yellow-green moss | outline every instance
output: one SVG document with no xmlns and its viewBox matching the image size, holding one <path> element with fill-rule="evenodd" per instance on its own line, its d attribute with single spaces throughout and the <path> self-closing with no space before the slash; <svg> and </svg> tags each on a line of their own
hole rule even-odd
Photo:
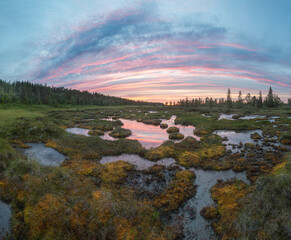
<svg viewBox="0 0 291 240">
<path fill-rule="evenodd" d="M 169 212 L 178 209 L 181 204 L 185 201 L 192 196 L 196 195 L 196 187 L 194 186 L 193 179 L 196 175 L 192 172 L 188 171 L 182 171 L 177 173 L 175 178 L 167 189 L 160 195 L 156 197 L 153 203 L 155 207 L 159 208 L 161 212 L 162 211 L 165 212 Z"/>
<path fill-rule="evenodd" d="M 138 238 L 138 232 L 135 228 L 128 220 L 123 218 L 124 219 L 115 219 L 114 223 L 116 230 L 116 240 L 133 240 Z"/>
<path fill-rule="evenodd" d="M 253 141 L 257 141 L 261 139 L 262 138 L 260 134 L 256 132 L 252 134 L 251 133 L 251 138 L 255 140 Z"/>
<path fill-rule="evenodd" d="M 131 131 L 132 130 L 120 128 L 116 128 L 111 132 L 110 131 L 109 135 L 115 138 L 125 138 L 131 135 L 132 134 Z"/>
<path fill-rule="evenodd" d="M 200 158 L 198 153 L 194 152 L 186 151 L 179 155 L 178 160 L 179 164 L 185 167 L 192 167 L 199 166 L 200 162 Z"/>
<path fill-rule="evenodd" d="M 216 208 L 217 207 L 211 206 L 207 207 L 205 207 L 200 211 L 200 215 L 204 217 L 206 219 L 213 219 L 217 217 L 218 216 L 218 212 Z"/>
<path fill-rule="evenodd" d="M 255 144 L 251 143 L 246 143 L 244 144 L 245 148 L 249 148 L 254 149 L 255 148 Z"/>
<path fill-rule="evenodd" d="M 95 135 L 99 136 L 104 135 L 104 131 L 98 130 L 91 130 L 87 133 L 90 135 Z"/>
<path fill-rule="evenodd" d="M 169 135 L 169 139 L 176 140 L 180 140 L 184 138 L 184 135 L 180 133 L 174 132 L 176 133 L 170 133 Z"/>
<path fill-rule="evenodd" d="M 83 176 L 91 176 L 100 177 L 101 173 L 103 169 L 103 165 L 102 165 L 99 163 L 92 161 L 87 161 L 83 160 L 85 161 L 69 161 L 67 162 L 62 166 L 70 170 L 75 172 L 75 174 Z"/>
<path fill-rule="evenodd" d="M 201 149 L 201 152 L 200 150 L 199 154 L 202 159 L 217 159 L 224 156 L 226 153 L 226 148 L 225 146 L 213 145 L 207 148 Z"/>
<path fill-rule="evenodd" d="M 196 178 L 196 176 L 194 172 L 193 171 L 189 171 L 185 170 L 184 171 L 180 171 L 175 174 L 177 175 L 175 175 L 177 180 L 182 180 L 187 181 L 194 180 L 192 179 Z"/>
<path fill-rule="evenodd" d="M 175 127 L 170 127 L 167 129 L 167 133 L 171 134 L 169 133 L 175 133 L 179 132 L 179 128 Z"/>
<path fill-rule="evenodd" d="M 291 143 L 291 139 L 283 139 L 279 141 L 281 142 L 281 143 L 285 145 L 290 145 Z"/>
<path fill-rule="evenodd" d="M 233 171 L 238 172 L 240 172 L 246 170 L 247 164 L 245 159 L 244 158 L 240 158 L 236 160 L 235 161 L 233 168 Z"/>
<path fill-rule="evenodd" d="M 171 157 L 175 157 L 176 155 L 175 150 L 169 146 L 162 145 L 154 149 L 150 150 L 146 152 L 145 157 L 146 158 L 153 161 L 156 161 L 163 158 Z"/>
<path fill-rule="evenodd" d="M 103 169 L 101 175 L 102 182 L 106 183 L 121 184 L 126 180 L 127 174 L 130 171 L 134 169 L 133 165 L 123 161 L 118 161 L 109 163 L 103 165 Z"/>
<path fill-rule="evenodd" d="M 160 128 L 164 129 L 168 128 L 168 124 L 162 123 L 161 125 L 160 123 Z"/>
<path fill-rule="evenodd" d="M 217 210 L 220 216 L 219 221 L 215 222 L 213 225 L 215 231 L 218 235 L 222 236 L 222 239 L 237 239 L 237 233 L 233 224 L 241 207 L 240 201 L 244 196 L 250 192 L 250 189 L 247 184 L 242 181 L 234 180 L 230 180 L 225 182 L 217 183 L 211 190 L 211 195 L 213 199 L 217 202 Z"/>
<path fill-rule="evenodd" d="M 207 135 L 211 133 L 207 130 L 203 128 L 197 128 L 193 131 L 195 135 L 200 136 Z"/>
<path fill-rule="evenodd" d="M 161 122 L 161 120 L 157 119 L 143 119 L 142 122 L 146 124 L 154 125 L 155 126 L 159 126 Z"/>
</svg>

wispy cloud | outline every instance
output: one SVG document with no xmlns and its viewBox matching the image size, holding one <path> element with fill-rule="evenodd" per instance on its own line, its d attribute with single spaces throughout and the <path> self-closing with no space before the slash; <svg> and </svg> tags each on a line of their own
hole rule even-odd
<svg viewBox="0 0 291 240">
<path fill-rule="evenodd" d="M 159 13 L 157 4 L 150 1 L 137 7 L 121 9 L 105 16 L 103 20 L 90 19 L 85 27 L 76 26 L 75 30 L 63 40 L 48 44 L 43 46 L 43 50 L 46 54 L 33 62 L 37 64 L 26 79 L 58 86 L 62 86 L 84 90 L 95 91 L 135 98 L 137 93 L 141 96 L 149 91 L 170 91 L 175 92 L 175 96 L 189 94 L 189 89 L 224 89 L 228 87 L 238 88 L 243 86 L 242 81 L 248 86 L 262 87 L 266 85 L 272 85 L 284 88 L 290 88 L 291 86 L 290 56 L 274 50 L 269 47 L 262 46 L 258 43 L 239 38 L 229 29 L 218 23 L 201 19 L 197 16 L 193 22 L 183 19 L 176 20 L 162 17 Z"/>
</svg>

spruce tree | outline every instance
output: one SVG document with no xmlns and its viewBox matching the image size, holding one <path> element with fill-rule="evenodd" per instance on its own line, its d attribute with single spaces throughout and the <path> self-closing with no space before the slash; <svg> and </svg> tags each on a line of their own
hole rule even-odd
<svg viewBox="0 0 291 240">
<path fill-rule="evenodd" d="M 229 108 L 233 107 L 232 106 L 231 91 L 230 88 L 228 88 L 227 97 L 227 107 Z"/>
<path fill-rule="evenodd" d="M 251 104 L 252 100 L 252 98 L 250 94 L 251 93 L 248 93 L 245 98 L 245 100 L 248 105 Z"/>
<path fill-rule="evenodd" d="M 265 103 L 267 107 L 274 107 L 274 98 L 272 89 L 270 86 L 268 94 L 266 98 Z"/>
<path fill-rule="evenodd" d="M 257 107 L 259 108 L 263 107 L 263 102 L 262 93 L 260 89 L 259 93 L 259 97 L 257 103 Z"/>
<path fill-rule="evenodd" d="M 239 91 L 238 100 L 238 106 L 241 107 L 242 107 L 243 103 L 242 97 L 242 93 L 243 92 Z"/>
</svg>

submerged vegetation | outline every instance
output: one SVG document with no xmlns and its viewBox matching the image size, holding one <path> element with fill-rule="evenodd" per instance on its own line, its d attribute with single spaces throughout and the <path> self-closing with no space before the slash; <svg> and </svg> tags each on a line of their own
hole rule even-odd
<svg viewBox="0 0 291 240">
<path fill-rule="evenodd" d="M 217 184 L 212 187 L 211 195 L 215 203 L 211 206 L 205 206 L 198 214 L 192 209 L 194 215 L 200 214 L 210 221 L 218 239 L 290 239 L 290 220 L 291 168 L 289 148 L 290 140 L 291 109 L 287 104 L 274 107 L 247 105 L 241 109 L 236 101 L 222 107 L 194 106 L 120 106 L 116 107 L 84 106 L 76 106 L 12 105 L 2 104 L 0 110 L 0 199 L 12 206 L 11 230 L 6 239 L 181 239 L 190 237 L 178 227 L 178 223 L 169 223 L 169 219 L 179 211 L 197 193 L 195 170 L 200 169 L 215 171 L 228 170 L 245 173 L 250 183 L 232 179 L 224 181 L 217 179 Z M 169 139 L 157 147 L 146 149 L 133 135 L 131 129 L 123 124 L 124 119 L 143 124 L 144 128 L 156 126 L 159 131 L 163 131 Z M 65 160 L 58 167 L 44 166 L 23 154 L 23 149 L 31 147 L 27 144 L 40 142 L 64 155 Z M 153 161 L 151 167 L 141 171 L 132 163 L 118 161 L 101 164 L 103 156 L 118 156 L 122 154 L 135 154 L 147 161 Z M 74 127 L 85 129 L 89 133 L 85 136 L 70 133 L 65 130 Z M 170 159 L 176 163 L 169 166 L 153 165 Z M 191 136 L 185 134 L 183 125 L 192 125 Z M 242 135 L 246 138 L 233 141 L 234 137 Z M 172 116 L 176 116 L 174 124 L 168 124 Z M 228 136 L 220 136 L 218 130 L 223 130 Z M 106 140 L 105 136 L 111 136 L 117 139 Z M 230 119 L 220 119 L 222 113 Z"/>
</svg>

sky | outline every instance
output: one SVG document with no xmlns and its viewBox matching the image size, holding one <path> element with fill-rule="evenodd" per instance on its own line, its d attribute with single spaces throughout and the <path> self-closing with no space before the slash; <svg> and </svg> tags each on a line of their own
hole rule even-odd
<svg viewBox="0 0 291 240">
<path fill-rule="evenodd" d="M 269 87 L 284 100 L 291 97 L 291 0 L 161 0 L 157 1 L 149 0 L 52 0 L 48 1 L 32 0 L 0 0 L 0 79 L 11 81 L 25 81 L 94 92 L 138 100 L 163 102 L 176 101 L 181 98 L 210 97 L 218 98 L 226 96 L 227 89 L 231 88 L 233 99 L 240 89 L 245 94 L 257 95 L 260 89 L 266 94 Z"/>
</svg>

